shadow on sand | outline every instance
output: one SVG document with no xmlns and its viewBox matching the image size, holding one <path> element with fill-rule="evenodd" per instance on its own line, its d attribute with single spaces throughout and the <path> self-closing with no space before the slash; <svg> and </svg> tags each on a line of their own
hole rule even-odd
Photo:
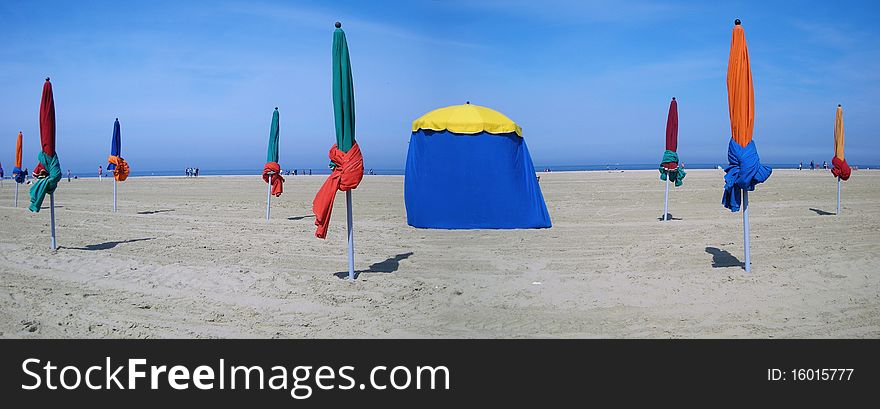
<svg viewBox="0 0 880 409">
<path fill-rule="evenodd" d="M 712 268 L 735 267 L 743 267 L 744 263 L 727 251 L 713 247 L 706 247 L 705 251 L 713 256 L 712 263 Z"/>
<path fill-rule="evenodd" d="M 398 270 L 400 265 L 400 261 L 407 259 L 414 253 L 412 252 L 405 253 L 402 253 L 377 263 L 371 264 L 367 270 L 355 270 L 355 280 L 359 277 L 361 273 L 392 273 Z M 348 271 L 344 271 L 335 273 L 333 274 L 340 279 L 348 279 Z"/>
<path fill-rule="evenodd" d="M 97 244 L 88 245 L 84 247 L 66 247 L 67 249 L 76 250 L 81 250 L 92 251 L 112 249 L 113 248 L 120 244 L 151 240 L 155 238 L 142 238 L 140 239 L 133 239 L 121 241 L 114 241 Z"/>
<path fill-rule="evenodd" d="M 168 212 L 172 212 L 175 210 L 173 209 L 161 209 L 159 210 L 144 211 L 138 212 L 136 213 L 142 215 L 147 215 L 161 213 Z"/>
<path fill-rule="evenodd" d="M 672 215 L 671 213 L 667 213 L 667 220 L 684 220 L 681 218 L 677 218 L 673 216 Z M 659 218 L 658 216 L 658 221 L 664 221 L 662 214 Z"/>
<path fill-rule="evenodd" d="M 288 220 L 293 220 L 293 221 L 306 219 L 307 218 L 313 218 L 316 216 L 313 214 L 309 214 L 311 215 L 298 216 L 292 217 L 288 217 Z"/>
<path fill-rule="evenodd" d="M 816 213 L 821 216 L 832 215 L 836 215 L 836 213 L 824 211 L 824 210 L 814 208 L 810 208 L 808 209 Z"/>
</svg>

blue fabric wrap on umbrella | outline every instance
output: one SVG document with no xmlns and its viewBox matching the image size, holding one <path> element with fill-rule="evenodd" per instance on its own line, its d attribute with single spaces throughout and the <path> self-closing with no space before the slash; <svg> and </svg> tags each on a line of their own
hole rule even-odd
<svg viewBox="0 0 880 409">
<path fill-rule="evenodd" d="M 49 173 L 47 177 L 37 179 L 30 189 L 31 204 L 28 209 L 33 212 L 39 212 L 46 194 L 50 194 L 54 192 L 57 187 L 58 183 L 61 179 L 61 169 L 57 154 L 49 158 L 45 153 L 41 151 L 38 156 L 38 160 Z"/>
<path fill-rule="evenodd" d="M 411 136 L 406 165 L 404 193 L 407 221 L 410 226 L 421 228 L 460 229 L 495 229 L 550 228 L 551 222 L 525 141 L 515 133 L 497 135 L 485 132 L 469 135 L 420 129 Z"/>
<path fill-rule="evenodd" d="M 26 176 L 22 169 L 19 167 L 14 167 L 12 174 L 15 181 L 15 182 L 20 184 L 25 182 L 25 178 Z"/>
<path fill-rule="evenodd" d="M 756 185 L 765 181 L 769 178 L 772 172 L 772 168 L 761 164 L 754 141 L 749 142 L 746 147 L 742 147 L 731 138 L 728 150 L 728 157 L 729 165 L 726 169 L 724 192 L 722 200 L 722 204 L 733 212 L 739 211 L 742 199 L 742 190 L 753 191 Z"/>
<path fill-rule="evenodd" d="M 111 143 L 111 149 L 110 156 L 121 156 L 121 140 L 120 125 L 118 120 L 115 120 L 112 138 Z M 107 167 L 107 171 L 111 171 L 116 168 L 116 164 L 110 163 Z"/>
</svg>

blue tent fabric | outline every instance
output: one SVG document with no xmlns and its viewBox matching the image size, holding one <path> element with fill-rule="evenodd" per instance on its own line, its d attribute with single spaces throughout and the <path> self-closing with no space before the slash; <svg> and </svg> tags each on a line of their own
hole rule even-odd
<svg viewBox="0 0 880 409">
<path fill-rule="evenodd" d="M 734 212 L 740 211 L 742 196 L 742 190 L 753 191 L 756 185 L 765 181 L 769 178 L 772 172 L 772 168 L 761 164 L 754 141 L 749 142 L 746 147 L 742 147 L 731 138 L 728 150 L 728 157 L 729 165 L 726 169 L 724 192 L 722 200 L 724 207 Z"/>
<path fill-rule="evenodd" d="M 121 156 L 121 138 L 120 125 L 118 119 L 115 119 L 112 137 L 111 142 L 111 149 L 110 156 Z M 116 168 L 116 164 L 110 163 L 107 167 L 107 171 L 111 171 Z"/>
<path fill-rule="evenodd" d="M 525 141 L 515 133 L 493 134 L 482 132 L 475 134 L 457 134 L 447 130 L 439 131 L 420 129 L 411 135 L 406 165 L 404 193 L 408 225 L 419 228 L 458 229 L 492 229 L 551 228 L 551 222 Z"/>
</svg>

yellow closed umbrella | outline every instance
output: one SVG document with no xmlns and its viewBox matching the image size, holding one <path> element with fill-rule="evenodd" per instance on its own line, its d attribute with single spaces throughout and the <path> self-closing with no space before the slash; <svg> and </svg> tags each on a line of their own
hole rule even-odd
<svg viewBox="0 0 880 409">
<path fill-rule="evenodd" d="M 831 173 L 837 177 L 838 192 L 837 197 L 837 215 L 841 214 L 841 180 L 848 180 L 851 175 L 851 169 L 844 157 L 844 126 L 842 105 L 837 106 L 834 131 L 834 149 L 835 153 L 832 162 Z"/>
</svg>

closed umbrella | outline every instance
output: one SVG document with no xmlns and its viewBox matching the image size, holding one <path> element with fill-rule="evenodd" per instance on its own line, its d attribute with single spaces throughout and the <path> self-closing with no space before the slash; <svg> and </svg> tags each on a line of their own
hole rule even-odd
<svg viewBox="0 0 880 409">
<path fill-rule="evenodd" d="M 22 134 L 23 133 L 19 132 L 17 137 L 16 148 L 16 153 L 14 166 L 12 175 L 15 182 L 14 206 L 17 207 L 19 185 L 25 182 L 26 176 L 25 172 L 22 169 Z"/>
<path fill-rule="evenodd" d="M 837 178 L 837 215 L 841 214 L 841 180 L 846 181 L 851 175 L 851 169 L 844 157 L 844 127 L 842 106 L 838 105 L 836 112 L 836 117 L 834 131 L 834 146 L 835 154 L 832 160 L 832 166 L 831 171 Z"/>
<path fill-rule="evenodd" d="M 117 185 L 118 183 L 126 180 L 130 170 L 129 166 L 125 160 L 121 157 L 121 132 L 118 118 L 115 119 L 111 143 L 111 152 L 108 161 L 107 171 L 112 171 L 114 176 L 113 205 L 113 212 L 117 212 Z"/>
<path fill-rule="evenodd" d="M 316 236 L 325 239 L 334 199 L 337 190 L 346 191 L 349 271 L 349 279 L 354 279 L 352 200 L 351 190 L 358 186 L 363 177 L 363 158 L 359 147 L 355 139 L 355 118 L 354 95 L 349 53 L 345 34 L 340 25 L 337 21 L 333 37 L 332 58 L 332 89 L 336 136 L 337 143 L 329 150 L 332 172 L 318 192 L 313 202 L 313 209 L 316 219 Z"/>
<path fill-rule="evenodd" d="M 268 222 L 270 215 L 270 199 L 272 195 L 279 197 L 283 191 L 283 185 L 284 179 L 281 175 L 281 169 L 279 163 L 279 137 L 280 129 L 278 108 L 276 107 L 273 113 L 271 122 L 270 129 L 267 153 L 267 163 L 265 164 L 262 177 L 267 184 L 267 194 L 266 217 Z"/>
<path fill-rule="evenodd" d="M 666 130 L 666 146 L 659 170 L 660 172 L 660 179 L 665 181 L 665 194 L 663 220 L 668 220 L 668 206 L 669 184 L 671 180 L 677 188 L 682 185 L 682 181 L 686 174 L 683 169 L 679 166 L 679 158 L 677 153 L 678 123 L 677 101 L 673 96 L 669 109 Z"/>
<path fill-rule="evenodd" d="M 52 84 L 47 77 L 43 88 L 40 109 L 40 128 L 41 150 L 38 156 L 39 163 L 33 171 L 36 181 L 30 189 L 30 203 L 29 210 L 33 212 L 39 212 L 44 198 L 48 193 L 50 201 L 51 249 L 56 250 L 54 198 L 54 192 L 61 178 L 61 167 L 55 150 L 56 134 L 55 111 Z"/>
<path fill-rule="evenodd" d="M 722 204 L 733 212 L 739 211 L 741 206 L 743 211 L 745 270 L 750 272 L 749 214 L 748 209 L 748 192 L 753 191 L 756 185 L 765 181 L 770 177 L 772 169 L 761 164 L 755 144 L 752 139 L 754 124 L 754 92 L 748 52 L 744 30 L 737 18 L 733 31 L 727 77 L 728 96 L 731 133 L 728 149 L 729 166 L 725 170 L 725 183 Z"/>
</svg>

